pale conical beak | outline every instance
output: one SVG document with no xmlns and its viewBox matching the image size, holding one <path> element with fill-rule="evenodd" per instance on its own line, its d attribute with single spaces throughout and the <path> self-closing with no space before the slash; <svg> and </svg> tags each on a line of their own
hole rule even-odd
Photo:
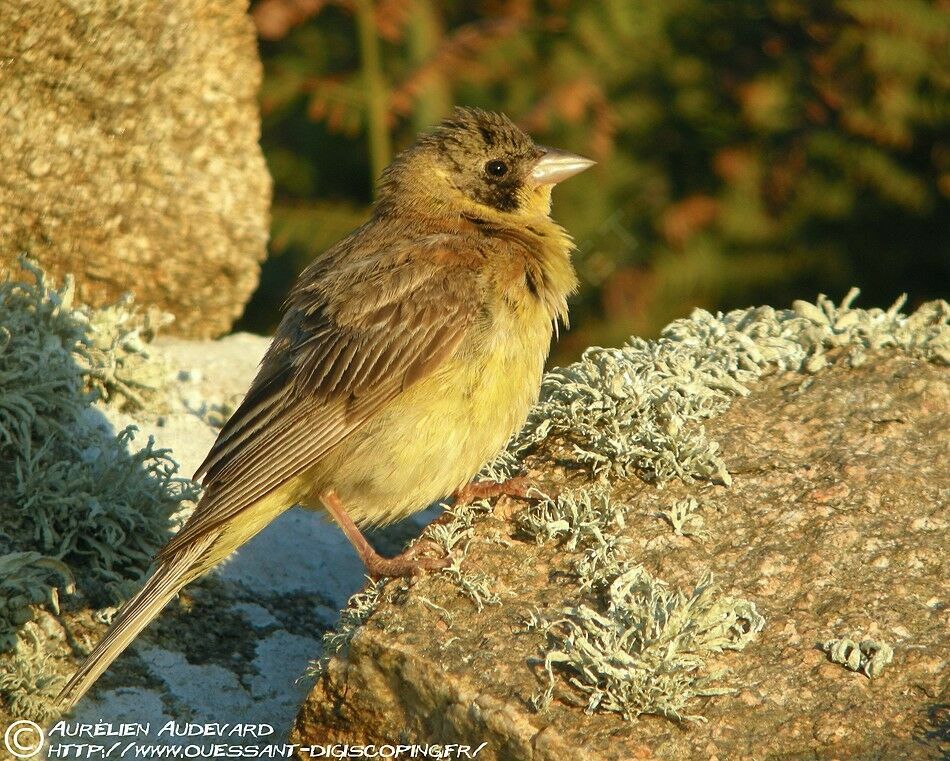
<svg viewBox="0 0 950 761">
<path fill-rule="evenodd" d="M 544 153 L 537 162 L 531 172 L 531 180 L 537 185 L 555 184 L 567 179 L 585 170 L 597 162 L 590 159 L 558 149 L 543 147 Z"/>
</svg>

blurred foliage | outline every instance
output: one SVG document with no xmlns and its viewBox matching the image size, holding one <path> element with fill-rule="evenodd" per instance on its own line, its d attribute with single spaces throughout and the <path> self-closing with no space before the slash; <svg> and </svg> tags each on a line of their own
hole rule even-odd
<svg viewBox="0 0 950 761">
<path fill-rule="evenodd" d="M 654 335 L 662 325 L 698 305 L 713 310 L 764 302 L 780 304 L 821 290 L 837 296 L 857 284 L 871 302 L 887 302 L 907 290 L 913 303 L 945 294 L 950 280 L 950 145 L 945 141 L 950 112 L 950 18 L 947 1 L 818 0 L 483 0 L 469 3 L 416 0 L 260 0 L 252 5 L 264 62 L 263 145 L 276 183 L 271 258 L 241 327 L 270 331 L 291 280 L 307 262 L 367 217 L 374 178 L 397 150 L 459 103 L 506 111 L 540 141 L 592 156 L 599 165 L 555 191 L 555 214 L 578 241 L 577 263 L 585 286 L 572 307 L 576 329 L 561 343 L 559 361 L 574 358 L 588 343 L 618 344 L 631 333 Z"/>
</svg>

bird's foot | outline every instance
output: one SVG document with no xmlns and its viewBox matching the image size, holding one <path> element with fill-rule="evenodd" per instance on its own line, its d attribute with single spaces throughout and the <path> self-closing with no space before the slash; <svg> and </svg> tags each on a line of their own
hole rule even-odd
<svg viewBox="0 0 950 761">
<path fill-rule="evenodd" d="M 384 558 L 373 551 L 372 555 L 359 555 L 365 566 L 367 574 L 375 580 L 383 577 L 394 578 L 412 577 L 427 572 L 442 570 L 450 566 L 452 561 L 448 558 L 417 557 L 420 544 L 393 558 Z"/>
<path fill-rule="evenodd" d="M 503 482 L 481 481 L 471 482 L 457 490 L 453 495 L 455 505 L 465 505 L 481 499 L 503 496 L 508 496 L 520 499 L 527 498 L 532 489 L 537 489 L 536 484 L 530 479 L 523 476 L 508 479 Z"/>
<path fill-rule="evenodd" d="M 332 490 L 321 495 L 321 500 L 354 548 L 365 566 L 368 575 L 375 579 L 386 577 L 392 578 L 413 576 L 427 571 L 441 570 L 451 565 L 450 558 L 415 557 L 424 545 L 420 543 L 408 551 L 393 558 L 385 558 L 379 555 L 369 543 L 346 511 L 338 495 Z"/>
</svg>

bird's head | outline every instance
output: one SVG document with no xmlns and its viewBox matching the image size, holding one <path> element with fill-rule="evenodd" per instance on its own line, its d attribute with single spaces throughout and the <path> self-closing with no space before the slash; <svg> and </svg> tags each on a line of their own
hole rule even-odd
<svg viewBox="0 0 950 761">
<path fill-rule="evenodd" d="M 506 116 L 474 108 L 457 108 L 433 132 L 421 136 L 413 146 L 401 153 L 384 173 L 381 181 L 378 205 L 383 208 L 412 205 L 442 212 L 448 211 L 467 212 L 490 218 L 530 218 L 549 214 L 552 186 L 594 165 L 592 160 L 564 151 L 539 146 Z"/>
</svg>

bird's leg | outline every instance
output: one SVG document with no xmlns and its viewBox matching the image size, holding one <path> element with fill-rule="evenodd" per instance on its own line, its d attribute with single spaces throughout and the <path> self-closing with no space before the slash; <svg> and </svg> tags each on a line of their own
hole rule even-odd
<svg viewBox="0 0 950 761">
<path fill-rule="evenodd" d="M 448 567 L 451 563 L 448 558 L 414 558 L 412 550 L 393 558 L 383 558 L 372 547 L 346 511 L 336 491 L 330 490 L 320 496 L 321 501 L 339 526 L 358 554 L 365 567 L 368 574 L 375 579 L 383 577 L 406 577 L 429 570 L 438 570 Z"/>
<path fill-rule="evenodd" d="M 480 499 L 502 496 L 508 496 L 522 499 L 527 498 L 530 490 L 537 487 L 533 481 L 523 476 L 517 476 L 502 482 L 482 481 L 471 482 L 456 490 L 453 495 L 455 505 L 465 505 Z"/>
</svg>

